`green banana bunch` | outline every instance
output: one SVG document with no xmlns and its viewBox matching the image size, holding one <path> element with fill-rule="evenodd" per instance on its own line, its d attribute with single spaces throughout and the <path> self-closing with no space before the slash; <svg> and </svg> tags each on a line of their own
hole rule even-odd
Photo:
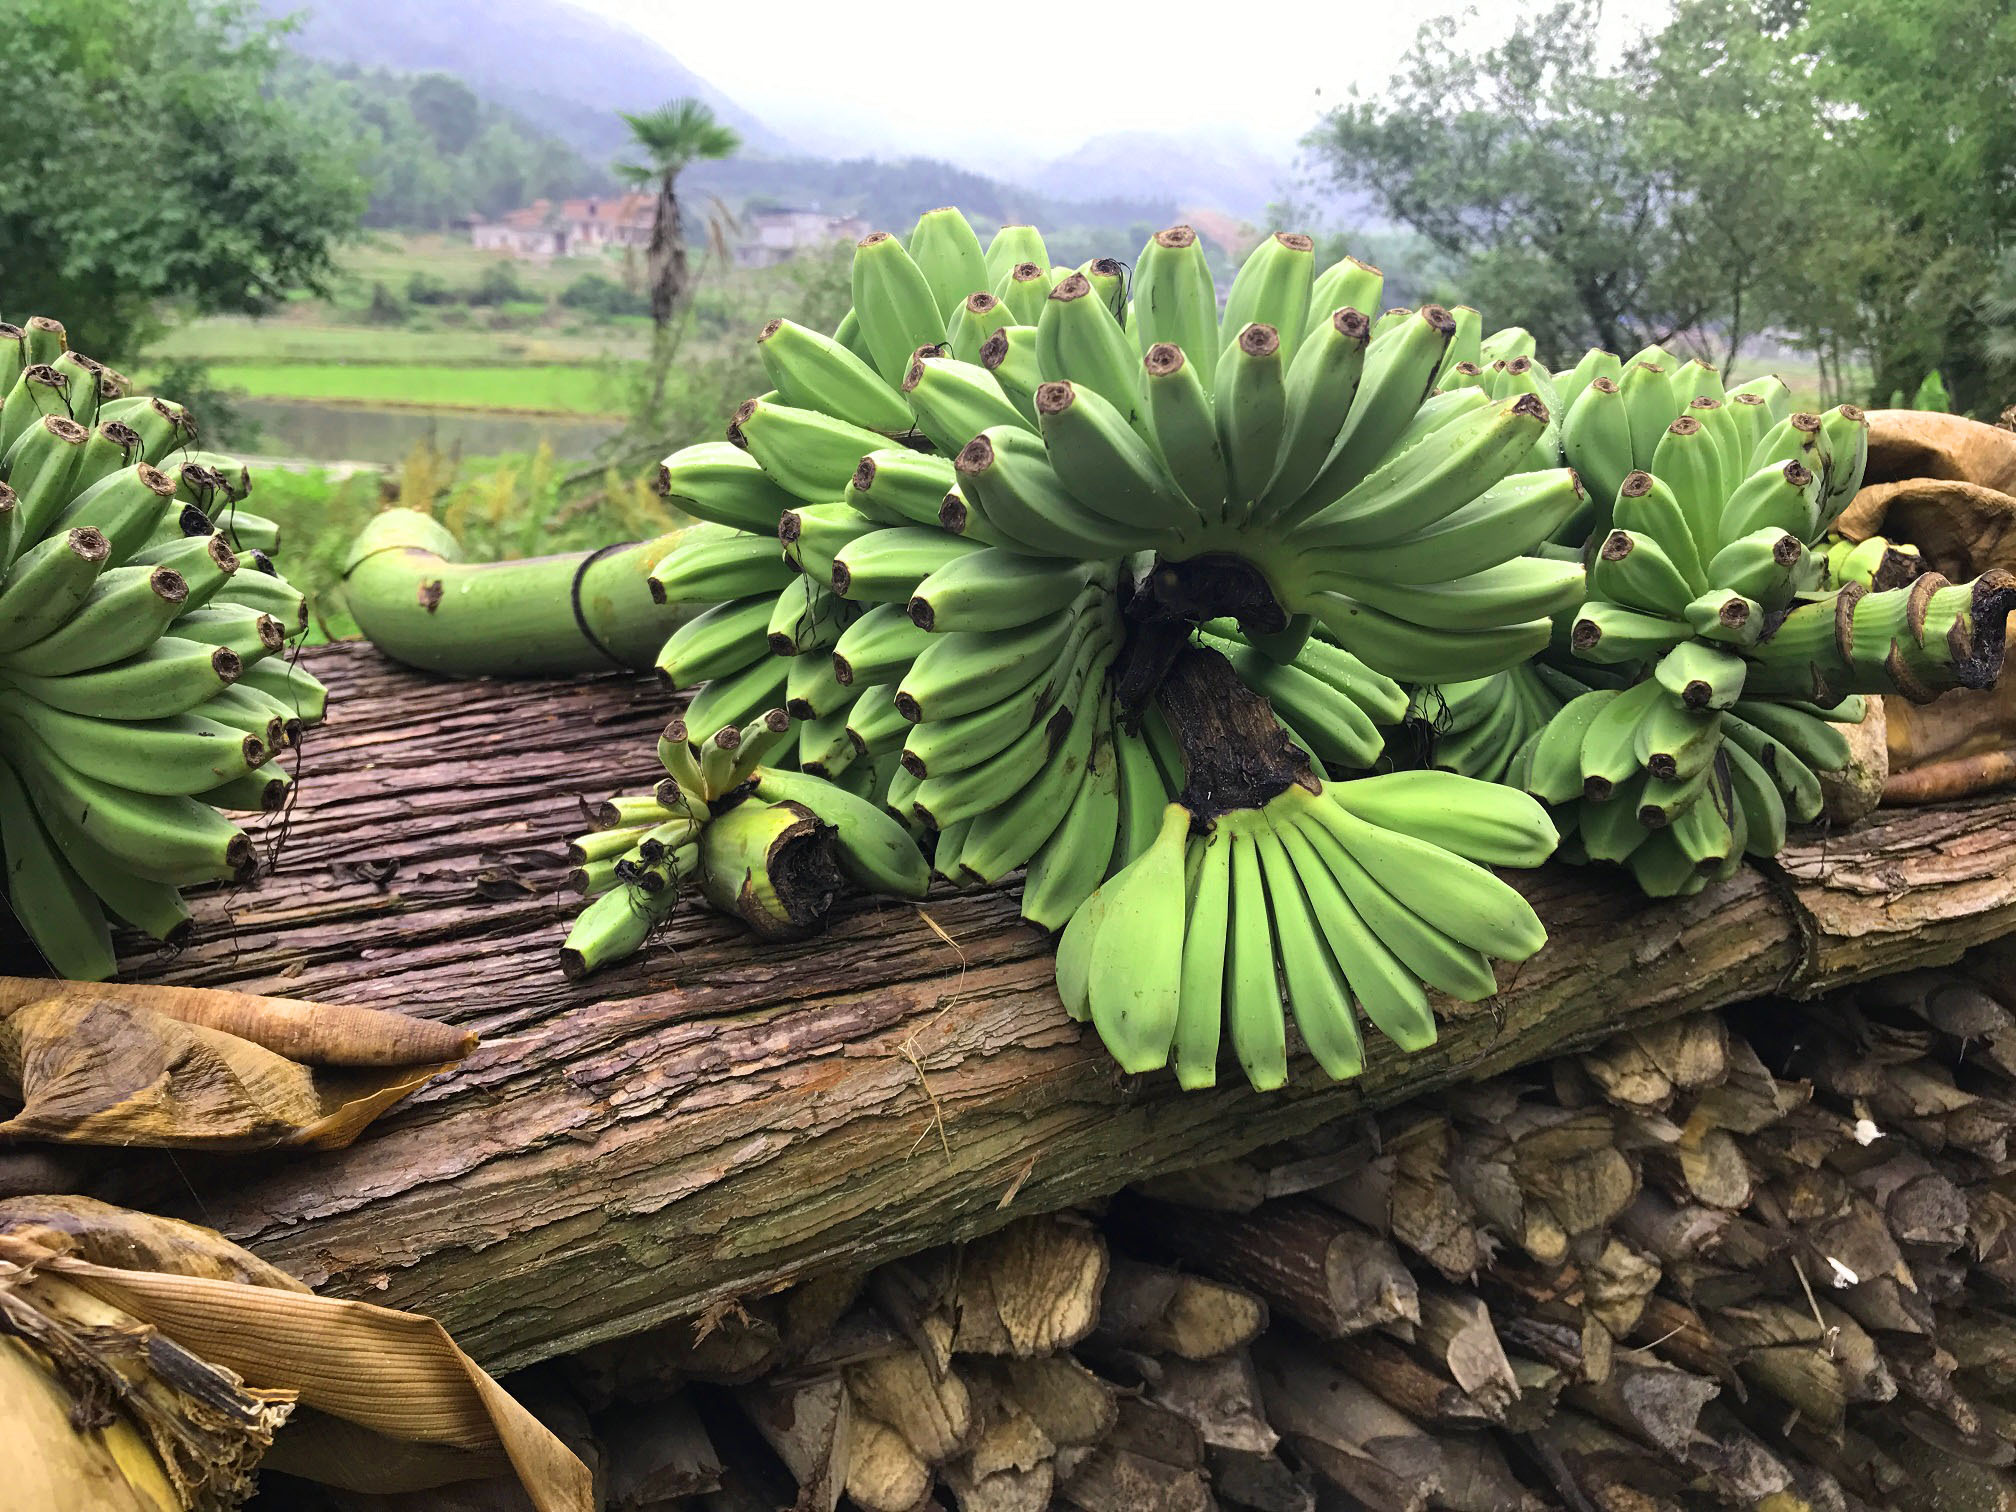
<svg viewBox="0 0 2016 1512">
<path fill-rule="evenodd" d="M 62 324 L 40 316 L 26 323 L 21 362 L 0 370 L 0 377 L 0 707 L 0 851 L 8 903 L 51 968 L 68 979 L 105 980 L 117 971 L 110 924 L 117 920 L 171 946 L 185 943 L 195 927 L 181 890 L 209 882 L 249 880 L 256 872 L 256 846 L 237 815 L 273 813 L 287 804 L 292 778 L 269 762 L 321 716 L 326 690 L 286 655 L 307 622 L 305 601 L 272 567 L 278 526 L 240 506 L 253 484 L 235 460 L 195 449 L 196 425 L 185 409 L 167 400 L 126 394 L 124 379 L 69 348 Z"/>
<path fill-rule="evenodd" d="M 1523 962 L 1545 944 L 1545 929 L 1522 897 L 1488 870 L 1490 864 L 1534 865 L 1551 853 L 1557 838 L 1540 805 L 1507 789 L 1440 772 L 1406 772 L 1339 784 L 1289 785 L 1260 807 L 1232 809 L 1206 821 L 1180 801 L 1165 806 L 1141 852 L 1090 894 L 1063 932 L 1057 954 L 1057 988 L 1068 1012 L 1090 1021 L 1124 1071 L 1142 1073 L 1171 1063 L 1185 1089 L 1214 1086 L 1223 1039 L 1256 1090 L 1276 1089 L 1287 1081 L 1289 1022 L 1325 1074 L 1338 1081 L 1359 1075 L 1366 1064 L 1361 1018 L 1408 1052 L 1432 1046 L 1438 1034 L 1427 988 L 1476 1002 L 1498 991 L 1492 958 Z"/>
<path fill-rule="evenodd" d="M 875 801 L 814 775 L 765 763 L 792 755 L 793 717 L 783 708 L 770 708 L 740 725 L 728 723 L 695 741 L 684 718 L 668 724 L 657 745 L 666 776 L 650 794 L 618 796 L 596 810 L 597 827 L 570 846 L 570 884 L 592 901 L 576 920 L 562 948 L 561 967 L 574 980 L 633 952 L 672 911 L 686 886 L 695 886 L 715 909 L 741 918 L 765 939 L 797 938 L 818 928 L 834 898 L 837 870 L 866 890 L 917 898 L 928 887 L 929 871 L 909 834 Z"/>
<path fill-rule="evenodd" d="M 2002 610 L 2016 599 L 2016 578 L 1993 572 L 1971 584 L 1952 585 L 1882 542 L 1822 541 L 1861 483 L 1867 452 L 1867 420 L 1850 405 L 1819 415 L 1793 412 L 1783 384 L 1767 379 L 1726 392 L 1714 370 L 1649 350 L 1625 363 L 1593 352 L 1577 370 L 1581 385 L 1562 426 L 1568 460 L 1608 496 L 1607 517 L 1586 543 L 1588 600 L 1558 623 L 1554 646 L 1585 665 L 1536 669 L 1565 684 L 1565 704 L 1509 759 L 1502 779 L 1559 808 L 1570 855 L 1627 865 L 1648 895 L 1688 894 L 1735 871 L 1745 853 L 1768 858 L 1783 846 L 1788 823 L 1811 821 L 1820 811 L 1819 775 L 1845 765 L 1849 751 L 1833 724 L 1860 721 L 1863 692 L 1926 699 L 1952 686 L 1985 687 L 2000 672 Z"/>
<path fill-rule="evenodd" d="M 853 310 L 830 339 L 778 320 L 759 339 L 773 392 L 742 405 L 720 441 L 667 457 L 662 490 L 703 525 L 682 533 L 651 574 L 662 596 L 699 609 L 668 641 L 657 665 L 673 686 L 698 689 L 660 753 L 672 777 L 657 801 L 699 818 L 693 871 L 665 875 L 709 886 L 708 836 L 753 779 L 756 803 L 841 794 L 901 832 L 902 875 L 863 873 L 867 886 L 914 893 L 930 875 L 907 862 L 921 840 L 936 875 L 956 885 L 997 885 L 1023 869 L 1022 914 L 1075 944 L 1097 898 L 1185 901 L 1189 815 L 1200 792 L 1235 793 L 1209 766 L 1238 754 L 1198 730 L 1196 707 L 1168 694 L 1179 662 L 1246 711 L 1243 732 L 1323 789 L 1335 831 L 1306 843 L 1339 855 L 1315 915 L 1350 943 L 1276 953 L 1265 880 L 1241 893 L 1261 954 L 1238 955 L 1255 982 L 1292 958 L 1299 983 L 1329 949 L 1370 1015 L 1408 1045 L 1433 1036 L 1424 984 L 1490 991 L 1482 948 L 1508 958 L 1539 947 L 1538 923 L 1511 925 L 1491 864 L 1535 864 L 1556 841 L 1542 810 L 1522 794 L 1440 771 L 1355 781 L 1381 761 L 1386 731 L 1408 720 L 1406 681 L 1467 688 L 1513 669 L 1551 640 L 1554 619 L 1587 597 L 1583 568 L 1546 545 L 1589 501 L 1560 457 L 1555 391 L 1521 331 L 1484 338 L 1475 312 L 1398 311 L 1374 330 L 1380 275 L 1349 258 L 1319 274 L 1308 237 L 1271 236 L 1240 265 L 1222 315 L 1202 245 L 1187 226 L 1158 233 L 1134 263 L 1055 267 L 1030 227 L 1006 228 L 986 247 L 951 212 L 934 212 L 905 239 L 878 232 L 856 248 Z M 1283 782 L 1271 779 L 1209 804 L 1207 825 L 1272 877 L 1303 839 L 1273 840 Z M 1116 978 L 1093 995 L 1123 1065 L 1148 1062 L 1169 981 L 1139 993 Z M 775 706 L 789 732 L 757 768 L 692 746 L 684 731 L 736 734 Z M 608 906 L 572 959 L 586 969 L 630 947 L 658 892 Z M 642 864 L 613 840 L 584 858 L 584 885 L 615 890 L 619 863 Z M 1489 365 L 1476 387 L 1436 392 L 1452 350 Z M 1521 741 L 1552 711 L 1520 687 Z M 1317 1054 L 1338 1075 L 1356 1070 L 1331 1031 Z M 1453 879 L 1440 903 L 1395 868 Z M 1366 814 L 1344 805 L 1362 787 Z"/>
</svg>

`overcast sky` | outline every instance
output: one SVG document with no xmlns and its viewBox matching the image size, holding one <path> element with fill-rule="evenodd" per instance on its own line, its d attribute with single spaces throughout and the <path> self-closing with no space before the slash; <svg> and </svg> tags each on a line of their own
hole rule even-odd
<svg viewBox="0 0 2016 1512">
<path fill-rule="evenodd" d="M 638 29 L 769 125 L 815 150 L 911 151 L 984 165 L 1052 157 L 1099 133 L 1128 129 L 1237 131 L 1268 150 L 1285 150 L 1353 83 L 1372 89 L 1388 79 L 1424 18 L 1468 10 L 1461 0 L 1268 0 L 1127 0 L 1109 4 L 1022 5 L 941 0 L 904 6 L 834 4 L 831 0 L 771 0 L 765 4 L 666 4 L 664 0 L 574 0 Z M 1668 0 L 1609 0 L 1605 29 L 1609 43 L 1666 15 Z M 1543 8 L 1534 0 L 1495 0 L 1487 18 L 1467 23 L 1481 36 L 1501 32 L 1514 14 Z"/>
</svg>

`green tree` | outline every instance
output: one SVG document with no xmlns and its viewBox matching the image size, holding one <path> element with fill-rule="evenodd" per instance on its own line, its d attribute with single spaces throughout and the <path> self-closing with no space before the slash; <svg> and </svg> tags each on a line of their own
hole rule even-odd
<svg viewBox="0 0 2016 1512">
<path fill-rule="evenodd" d="M 1933 366 L 1944 372 L 1956 411 L 1992 415 L 2011 399 L 1995 362 L 1994 322 L 1983 318 L 2000 260 L 2016 243 L 2016 6 L 1968 0 L 1807 0 L 1802 24 L 1788 39 L 1793 52 L 1810 63 L 1821 108 L 1842 151 L 1831 175 L 1862 254 L 1848 264 L 1855 294 L 1849 338 L 1868 353 L 1872 395 L 1910 388 Z"/>
<path fill-rule="evenodd" d="M 645 114 L 622 113 L 642 160 L 617 164 L 618 175 L 636 187 L 656 189 L 652 234 L 647 250 L 648 281 L 653 321 L 661 332 L 669 326 L 674 312 L 690 285 L 690 273 L 676 188 L 679 175 L 696 160 L 725 158 L 736 152 L 741 143 L 734 130 L 717 122 L 710 108 L 695 99 L 679 99 Z"/>
<path fill-rule="evenodd" d="M 1376 99 L 1357 95 L 1313 131 L 1309 144 L 1339 184 L 1369 190 L 1383 209 L 1451 263 L 1467 299 L 1485 309 L 1489 323 L 1515 322 L 1532 328 L 1544 352 L 1565 363 L 1591 342 L 1625 354 L 1650 341 L 1693 344 L 1726 368 L 1771 317 L 1789 277 L 1790 251 L 1814 193 L 1811 155 L 1821 142 L 1808 87 L 1750 0 L 1684 0 L 1672 24 L 1604 71 L 1589 62 L 1601 8 L 1596 0 L 1561 0 L 1546 11 L 1527 17 L 1496 47 L 1468 51 L 1454 18 L 1424 25 L 1397 78 Z"/>
<path fill-rule="evenodd" d="M 0 94 L 0 281 L 9 317 L 42 312 L 63 320 L 80 348 L 112 361 L 130 358 L 156 330 L 160 306 L 173 302 L 198 311 L 261 312 L 298 287 L 319 287 L 332 271 L 331 248 L 357 225 L 365 189 L 340 135 L 271 86 L 281 59 L 280 27 L 263 21 L 241 0 L 11 0 L 7 24 L 8 88 Z"/>
<path fill-rule="evenodd" d="M 452 156 L 463 154 L 475 138 L 482 121 L 481 101 L 461 80 L 445 74 L 428 74 L 415 79 L 408 90 L 408 103 L 414 117 L 441 153 Z"/>
</svg>

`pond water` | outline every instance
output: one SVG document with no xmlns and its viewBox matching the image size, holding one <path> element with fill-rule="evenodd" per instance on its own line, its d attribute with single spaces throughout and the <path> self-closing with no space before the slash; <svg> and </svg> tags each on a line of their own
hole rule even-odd
<svg viewBox="0 0 2016 1512">
<path fill-rule="evenodd" d="M 617 429 L 616 423 L 602 419 L 361 406 L 247 397 L 236 402 L 245 415 L 261 428 L 253 449 L 262 454 L 325 461 L 350 461 L 387 464 L 400 462 L 417 443 L 426 442 L 438 450 L 477 456 L 532 451 L 544 440 L 558 457 L 574 460 L 591 456 L 597 444 Z"/>
</svg>

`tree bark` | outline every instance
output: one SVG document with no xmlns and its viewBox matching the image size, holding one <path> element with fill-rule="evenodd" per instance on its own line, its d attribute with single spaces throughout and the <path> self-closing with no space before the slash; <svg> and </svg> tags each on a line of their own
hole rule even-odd
<svg viewBox="0 0 2016 1512">
<path fill-rule="evenodd" d="M 673 173 L 664 173 L 660 178 L 647 257 L 652 318 L 655 326 L 662 330 L 669 326 L 689 282 L 688 263 Z"/>
<path fill-rule="evenodd" d="M 1774 991 L 1799 996 L 1917 965 L 1952 962 L 1966 947 L 2016 930 L 2016 801 L 1885 813 L 1850 834 L 1803 838 L 1779 859 L 1683 902 L 1647 902 L 1609 870 L 1556 867 L 1516 878 L 1553 935 L 1539 957 L 1505 972 L 1493 1003 L 1448 1005 L 1440 1044 L 1414 1057 L 1374 1043 L 1363 1078 L 1335 1085 L 1298 1054 L 1286 1089 L 1253 1094 L 1229 1065 L 1217 1090 L 1181 1094 L 1167 1074 L 1127 1078 L 1056 1002 L 1050 940 L 1018 919 L 1014 891 L 936 892 L 921 905 L 845 899 L 822 937 L 772 946 L 697 906 L 683 907 L 639 955 L 578 985 L 561 975 L 557 949 L 579 901 L 563 889 L 565 842 L 584 827 L 579 804 L 650 784 L 653 740 L 677 700 L 625 677 L 553 685 L 446 682 L 389 666 L 366 646 L 340 646 L 306 658 L 334 690 L 328 728 L 310 733 L 277 867 L 260 888 L 198 897 L 199 941 L 173 958 L 126 939 L 132 977 L 401 1009 L 479 1029 L 484 1045 L 341 1152 L 311 1159 L 133 1161 L 104 1193 L 205 1222 L 324 1291 L 435 1314 L 486 1367 L 505 1370 L 765 1293 L 810 1273 L 877 1263 L 1301 1134 L 1317 1125 L 1591 1044 L 1623 1028 Z"/>
</svg>

